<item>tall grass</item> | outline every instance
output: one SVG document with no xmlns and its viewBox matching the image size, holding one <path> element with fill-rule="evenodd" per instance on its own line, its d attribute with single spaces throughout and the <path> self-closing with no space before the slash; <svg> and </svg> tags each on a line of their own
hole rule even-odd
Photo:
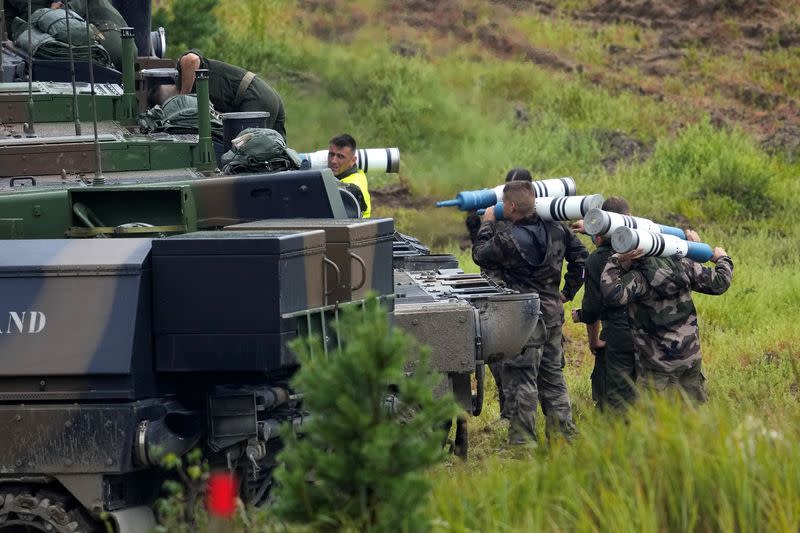
<svg viewBox="0 0 800 533">
<path fill-rule="evenodd" d="M 800 413 L 797 409 L 771 421 L 760 416 L 738 412 L 718 403 L 695 410 L 674 397 L 646 400 L 624 420 L 609 420 L 593 413 L 582 420 L 580 437 L 570 446 L 559 442 L 527 459 L 490 458 L 477 465 L 459 465 L 439 470 L 430 512 L 437 531 L 625 531 L 638 532 L 691 531 L 796 531 L 800 523 L 800 454 L 796 454 Z"/>
</svg>

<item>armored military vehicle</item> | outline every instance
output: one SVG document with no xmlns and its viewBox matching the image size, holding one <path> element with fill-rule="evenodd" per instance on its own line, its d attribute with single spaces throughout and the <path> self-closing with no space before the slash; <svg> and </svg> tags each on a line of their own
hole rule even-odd
<svg viewBox="0 0 800 533">
<path fill-rule="evenodd" d="M 79 532 L 96 531 L 103 514 L 118 532 L 149 531 L 154 524 L 152 506 L 164 478 L 158 462 L 167 452 L 181 456 L 197 446 L 212 464 L 239 472 L 242 500 L 258 505 L 270 492 L 280 424 L 292 423 L 300 432 L 305 416 L 301 393 L 288 384 L 298 365 L 286 342 L 310 332 L 321 334 L 329 348 L 348 340 L 336 338 L 333 327 L 342 308 L 361 305 L 367 291 L 373 291 L 392 311 L 396 323 L 433 347 L 435 368 L 443 373 L 441 391 L 451 390 L 468 413 L 481 412 L 483 363 L 518 351 L 538 320 L 536 295 L 515 295 L 480 276 L 463 274 L 451 256 L 431 256 L 421 244 L 396 236 L 392 219 L 350 219 L 335 179 L 327 168 L 232 176 L 216 174 L 209 133 L 207 79 L 198 70 L 199 134 L 140 135 L 131 122 L 137 100 L 128 84 L 110 90 L 98 136 L 73 134 L 74 120 L 45 122 L 60 107 L 45 96 L 33 134 L 23 128 L 19 118 L 3 118 L 0 152 L 0 434 L 0 530 Z M 459 451 L 466 451 L 466 424 L 461 424 Z M 40 94 L 52 94 L 55 85 L 39 82 Z M 123 81 L 132 79 L 129 65 L 123 67 Z"/>
</svg>

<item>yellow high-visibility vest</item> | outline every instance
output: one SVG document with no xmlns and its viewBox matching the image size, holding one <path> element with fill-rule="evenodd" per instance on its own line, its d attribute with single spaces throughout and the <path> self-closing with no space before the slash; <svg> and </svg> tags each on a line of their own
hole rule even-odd
<svg viewBox="0 0 800 533">
<path fill-rule="evenodd" d="M 362 192 L 366 205 L 366 209 L 362 214 L 362 218 L 370 218 L 371 214 L 371 201 L 368 189 L 368 182 L 367 177 L 361 168 L 357 170 L 357 171 L 340 180 L 341 182 L 356 185 Z"/>
</svg>

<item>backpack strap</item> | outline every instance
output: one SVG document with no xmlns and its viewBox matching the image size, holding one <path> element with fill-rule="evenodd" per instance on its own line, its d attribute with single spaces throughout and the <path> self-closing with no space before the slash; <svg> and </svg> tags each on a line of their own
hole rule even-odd
<svg viewBox="0 0 800 533">
<path fill-rule="evenodd" d="M 256 76 L 253 72 L 249 71 L 244 75 L 241 81 L 238 88 L 233 102 L 232 107 L 237 108 L 239 105 L 245 93 L 249 87 L 252 83 Z"/>
</svg>

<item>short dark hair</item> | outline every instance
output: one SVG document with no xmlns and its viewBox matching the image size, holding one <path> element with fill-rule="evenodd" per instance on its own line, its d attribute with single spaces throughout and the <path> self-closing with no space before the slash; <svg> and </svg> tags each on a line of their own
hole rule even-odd
<svg viewBox="0 0 800 533">
<path fill-rule="evenodd" d="M 511 181 L 506 184 L 503 189 L 503 196 L 517 205 L 518 210 L 526 216 L 532 215 L 535 209 L 535 192 L 531 183 L 526 181 Z"/>
<path fill-rule="evenodd" d="M 603 211 L 612 212 L 625 215 L 630 215 L 630 208 L 628 203 L 623 197 L 619 196 L 611 196 L 604 201 L 601 207 Z"/>
<path fill-rule="evenodd" d="M 355 139 L 350 135 L 346 133 L 343 133 L 332 138 L 329 142 L 330 145 L 336 146 L 340 148 L 347 147 L 351 148 L 352 151 L 355 152 L 357 148 L 357 144 Z"/>
<path fill-rule="evenodd" d="M 524 168 L 518 167 L 510 170 L 507 174 L 505 180 L 506 182 L 517 181 L 523 181 L 532 182 L 533 180 L 530 171 Z"/>
</svg>

